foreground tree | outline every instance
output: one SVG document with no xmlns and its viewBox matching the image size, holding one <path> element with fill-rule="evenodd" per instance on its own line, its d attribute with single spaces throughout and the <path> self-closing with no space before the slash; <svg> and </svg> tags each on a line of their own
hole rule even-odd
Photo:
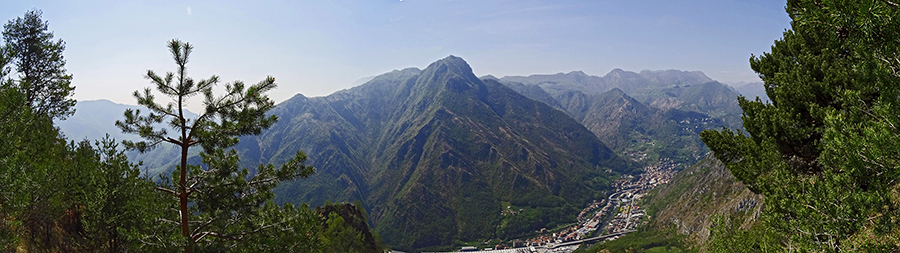
<svg viewBox="0 0 900 253">
<path fill-rule="evenodd" d="M 156 185 L 147 178 L 141 177 L 138 166 L 129 162 L 123 150 L 119 149 L 115 141 L 108 136 L 91 146 L 86 140 L 73 147 L 78 161 L 73 171 L 79 172 L 69 176 L 68 184 L 69 194 L 76 198 L 77 204 L 73 211 L 81 216 L 79 222 L 82 228 L 80 232 L 85 238 L 81 245 L 86 251 L 121 252 L 137 251 L 146 252 L 153 250 L 142 241 L 147 234 L 151 234 L 158 225 L 155 219 L 163 215 L 159 210 L 165 208 L 166 201 L 155 191 Z"/>
<path fill-rule="evenodd" d="M 0 240 L 5 251 L 10 250 L 13 242 L 25 245 L 49 245 L 53 247 L 67 247 L 74 237 L 61 235 L 58 231 L 65 211 L 74 204 L 74 199 L 61 193 L 65 192 L 65 175 L 73 172 L 72 145 L 67 146 L 65 139 L 61 138 L 52 121 L 53 116 L 62 116 L 71 111 L 74 101 L 65 97 L 71 96 L 71 89 L 65 88 L 49 97 L 40 97 L 41 100 L 29 99 L 29 92 L 50 87 L 60 83 L 31 81 L 24 71 L 34 74 L 39 72 L 32 72 L 34 66 L 44 66 L 39 69 L 50 69 L 58 63 L 42 52 L 55 51 L 61 57 L 62 48 L 57 50 L 45 44 L 52 39 L 52 34 L 46 31 L 46 22 L 40 21 L 40 11 L 30 11 L 22 18 L 12 20 L 4 26 L 3 37 L 5 43 L 0 48 Z M 72 101 L 57 104 L 51 101 Z M 12 77 L 11 73 L 18 73 L 18 78 Z"/>
<path fill-rule="evenodd" d="M 751 59 L 751 67 L 763 79 L 771 104 L 739 98 L 746 133 L 728 130 L 702 132 L 702 139 L 733 174 L 755 192 L 764 195 L 766 208 L 761 218 L 763 227 L 744 234 L 746 238 L 719 238 L 720 250 L 730 250 L 727 241 L 743 242 L 739 250 L 760 251 L 779 248 L 804 251 L 849 251 L 898 249 L 898 209 L 900 202 L 897 179 L 900 174 L 900 118 L 900 108 L 897 104 L 900 96 L 900 33 L 900 6 L 893 2 L 876 0 L 848 1 L 788 0 L 786 10 L 792 19 L 791 30 L 785 31 L 782 39 L 776 41 L 770 52 Z"/>
<path fill-rule="evenodd" d="M 250 170 L 238 168 L 238 154 L 232 149 L 225 150 L 237 144 L 239 136 L 259 133 L 273 124 L 277 119 L 274 115 L 267 116 L 266 112 L 274 107 L 274 103 L 264 94 L 277 86 L 272 76 L 254 85 L 246 86 L 241 81 L 225 84 L 225 94 L 218 97 L 213 94 L 213 89 L 219 82 L 217 75 L 198 82 L 187 76 L 186 66 L 193 47 L 189 44 L 173 39 L 168 46 L 177 66 L 176 73 L 169 72 L 163 77 L 149 70 L 145 77 L 151 81 L 158 92 L 171 99 L 166 105 L 158 104 L 150 88 L 133 93 L 139 104 L 149 109 L 148 115 L 129 108 L 125 113 L 125 119 L 115 123 L 123 132 L 139 134 L 145 141 L 123 143 L 128 148 L 143 151 L 161 143 L 169 143 L 181 149 L 180 165 L 176 167 L 171 178 L 172 184 L 161 186 L 159 190 L 175 198 L 177 219 L 164 221 L 177 225 L 183 240 L 176 243 L 190 253 L 193 249 L 206 250 L 249 247 L 238 242 L 271 240 L 272 236 L 292 236 L 283 240 L 288 252 L 311 250 L 313 225 L 304 225 L 304 216 L 312 214 L 304 207 L 295 210 L 291 205 L 279 208 L 271 202 L 274 195 L 272 189 L 281 181 L 307 177 L 315 172 L 312 167 L 304 165 L 306 155 L 298 151 L 294 158 L 277 169 L 272 165 L 260 165 L 251 176 Z M 199 95 L 203 96 L 204 111 L 196 118 L 187 118 L 184 113 L 187 99 Z M 202 148 L 201 156 L 204 166 L 188 164 L 188 149 L 198 145 Z M 175 131 L 174 136 L 167 133 L 170 129 Z M 154 243 L 170 243 L 161 239 Z M 166 127 L 159 126 L 164 122 Z"/>
<path fill-rule="evenodd" d="M 75 88 L 71 84 L 72 76 L 66 73 L 65 64 L 62 53 L 65 49 L 65 43 L 62 39 L 54 40 L 53 33 L 48 31 L 48 22 L 41 20 L 42 11 L 38 10 L 32 10 L 25 13 L 24 17 L 20 17 L 10 21 L 4 26 L 3 38 L 6 43 L 6 48 L 2 50 L 8 55 L 9 61 L 15 65 L 14 71 L 18 74 L 18 78 L 15 82 L 15 87 L 23 93 L 25 101 L 34 109 L 36 114 L 43 115 L 53 118 L 64 118 L 74 113 L 75 100 L 70 98 Z"/>
</svg>

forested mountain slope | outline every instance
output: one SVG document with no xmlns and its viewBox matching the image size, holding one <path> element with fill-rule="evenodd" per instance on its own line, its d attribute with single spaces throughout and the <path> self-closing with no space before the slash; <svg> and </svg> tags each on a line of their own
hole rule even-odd
<svg viewBox="0 0 900 253">
<path fill-rule="evenodd" d="M 549 222 L 563 222 L 586 202 L 603 197 L 612 173 L 626 172 L 632 168 L 584 127 L 564 113 L 542 103 L 527 98 L 493 80 L 481 80 L 474 76 L 468 64 L 460 58 L 451 56 L 434 63 L 423 70 L 410 68 L 381 75 L 363 85 L 324 97 L 310 98 L 299 95 L 280 104 L 271 112 L 280 118 L 279 122 L 257 137 L 244 138 L 239 145 L 245 164 L 280 163 L 297 150 L 304 150 L 318 171 L 314 177 L 278 188 L 277 199 L 282 202 L 362 200 L 386 243 L 402 250 L 449 244 L 454 240 L 473 240 L 512 236 L 533 226 L 540 227 Z M 523 224 L 503 222 L 501 202 L 532 208 L 534 220 Z"/>
</svg>

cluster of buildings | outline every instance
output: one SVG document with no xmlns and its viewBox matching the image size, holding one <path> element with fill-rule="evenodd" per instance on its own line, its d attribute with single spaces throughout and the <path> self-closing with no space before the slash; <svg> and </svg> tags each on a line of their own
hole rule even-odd
<svg viewBox="0 0 900 253">
<path fill-rule="evenodd" d="M 578 221 L 582 221 L 586 218 L 589 213 L 590 215 L 592 211 L 600 207 L 600 205 L 604 203 L 607 200 L 601 200 L 599 203 L 595 200 L 594 202 L 580 212 L 577 218 Z"/>
<path fill-rule="evenodd" d="M 644 195 L 649 190 L 659 185 L 667 183 L 673 178 L 676 173 L 676 165 L 668 159 L 663 159 L 659 164 L 645 167 L 644 172 L 636 177 L 627 175 L 615 182 L 616 192 L 610 195 L 609 202 L 604 208 L 593 220 L 599 222 L 603 221 L 607 214 L 612 215 L 602 230 L 607 233 L 616 233 L 635 229 L 645 215 L 645 210 L 638 205 L 638 202 Z M 607 209 L 615 209 L 611 212 Z"/>
<path fill-rule="evenodd" d="M 512 248 L 508 248 L 498 245 L 492 249 L 488 248 L 480 250 L 474 247 L 464 247 L 459 251 L 472 252 L 511 253 L 528 252 L 570 252 L 575 250 L 582 241 L 601 240 L 613 240 L 626 233 L 633 231 L 644 219 L 645 211 L 638 203 L 647 191 L 659 185 L 667 183 L 676 175 L 676 165 L 667 159 L 663 159 L 659 165 L 645 167 L 644 172 L 637 176 L 623 175 L 621 179 L 613 183 L 615 190 L 608 198 L 600 201 L 595 201 L 581 211 L 578 215 L 578 224 L 553 233 L 548 232 L 546 228 L 540 230 L 540 235 L 524 240 L 517 240 L 512 243 Z M 516 215 L 523 210 L 514 210 L 510 205 L 502 210 L 501 215 Z M 604 237 L 587 237 L 595 230 L 594 236 L 609 235 Z"/>
<path fill-rule="evenodd" d="M 616 233 L 628 230 L 632 230 L 635 229 L 643 217 L 645 213 L 635 202 L 644 194 L 629 194 L 629 196 L 622 200 L 623 205 L 619 207 L 619 211 L 608 223 L 604 228 L 607 233 Z"/>
<path fill-rule="evenodd" d="M 547 233 L 545 228 L 541 230 L 541 235 L 525 240 L 525 246 L 543 246 L 547 245 L 551 243 L 557 243 L 568 242 L 583 239 L 581 238 L 585 235 L 577 233 L 580 228 L 577 224 L 576 226 L 570 227 L 558 232 L 550 234 L 551 233 Z"/>
<path fill-rule="evenodd" d="M 633 230 L 640 224 L 646 214 L 644 209 L 638 203 L 647 191 L 659 185 L 667 183 L 676 175 L 676 165 L 668 159 L 663 159 L 659 164 L 645 167 L 644 172 L 638 176 L 623 175 L 621 179 L 613 183 L 615 190 L 607 199 L 593 202 L 578 214 L 578 224 L 557 233 L 546 235 L 542 229 L 540 236 L 527 240 L 526 246 L 542 246 L 554 243 L 561 243 L 584 239 L 592 232 L 599 229 L 594 235 L 611 234 Z"/>
</svg>

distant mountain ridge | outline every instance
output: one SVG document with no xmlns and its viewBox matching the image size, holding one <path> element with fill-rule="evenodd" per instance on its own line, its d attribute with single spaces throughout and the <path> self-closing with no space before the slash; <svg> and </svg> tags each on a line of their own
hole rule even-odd
<svg viewBox="0 0 900 253">
<path fill-rule="evenodd" d="M 698 71 L 661 70 L 657 71 L 644 70 L 638 73 L 615 69 L 603 77 L 591 76 L 579 71 L 549 75 L 514 76 L 498 78 L 503 84 L 528 97 L 565 112 L 585 126 L 620 155 L 645 164 L 654 163 L 665 157 L 685 166 L 698 162 L 708 150 L 699 138 L 698 133 L 703 130 L 725 126 L 734 129 L 742 128 L 740 117 L 742 111 L 737 102 L 738 94 L 733 88 L 715 81 Z"/>
<path fill-rule="evenodd" d="M 115 126 L 115 121 L 124 119 L 123 113 L 127 109 L 141 110 L 147 112 L 146 108 L 135 105 L 129 105 L 116 103 L 109 100 L 102 99 L 100 100 L 94 100 L 78 101 L 75 106 L 75 113 L 71 116 L 64 120 L 56 120 L 56 125 L 62 129 L 67 138 L 74 141 L 89 140 L 98 140 L 104 138 L 106 134 L 118 141 L 125 140 L 136 140 L 140 137 L 136 135 L 122 133 L 120 129 Z M 191 118 L 195 118 L 199 115 L 186 110 L 186 117 Z"/>
<path fill-rule="evenodd" d="M 560 73 L 549 75 L 511 76 L 500 77 L 500 81 L 520 83 L 526 85 L 536 85 L 544 89 L 549 93 L 554 95 L 573 90 L 580 91 L 586 94 L 599 94 L 617 88 L 644 102 L 645 92 L 662 86 L 675 85 L 690 85 L 715 81 L 707 77 L 703 72 L 697 71 L 663 70 L 644 70 L 638 73 L 622 70 L 617 68 L 602 77 L 589 75 L 581 71 L 572 71 L 568 73 Z"/>
<path fill-rule="evenodd" d="M 739 83 L 728 84 L 733 86 L 741 95 L 745 96 L 748 100 L 753 101 L 758 97 L 762 101 L 766 102 L 770 100 L 766 94 L 765 88 L 763 82 L 737 82 Z"/>
<path fill-rule="evenodd" d="M 55 122 L 69 140 L 77 141 L 86 140 L 97 140 L 101 139 L 108 133 L 110 137 L 119 140 L 136 140 L 138 136 L 133 136 L 122 134 L 120 130 L 114 125 L 115 121 L 123 118 L 123 113 L 125 109 L 138 109 L 141 107 L 130 105 L 118 104 L 108 100 L 91 100 L 89 101 L 78 101 L 75 106 L 75 114 L 69 117 L 65 120 L 58 120 Z"/>
</svg>

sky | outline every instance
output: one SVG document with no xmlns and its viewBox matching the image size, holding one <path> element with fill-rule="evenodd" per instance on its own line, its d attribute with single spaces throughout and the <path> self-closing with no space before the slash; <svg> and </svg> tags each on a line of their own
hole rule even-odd
<svg viewBox="0 0 900 253">
<path fill-rule="evenodd" d="M 477 76 L 549 74 L 579 70 L 591 75 L 602 76 L 616 68 L 632 71 L 673 69 L 703 72 L 712 79 L 727 83 L 760 81 L 749 65 L 749 57 L 765 53 L 790 25 L 783 0 L 688 0 L 684 1 L 656 0 L 609 1 L 605 0 L 538 1 L 528 0 L 410 0 L 222 1 L 20 1 L 0 0 L 0 19 L 5 23 L 32 9 L 40 9 L 55 37 L 65 41 L 66 68 L 73 77 L 76 100 L 107 99 L 117 103 L 136 104 L 131 92 L 151 85 L 144 77 L 148 69 L 160 74 L 175 70 L 175 65 L 166 47 L 168 40 L 177 39 L 193 44 L 194 49 L 187 67 L 189 76 L 199 80 L 218 74 L 222 83 L 241 81 L 250 84 L 259 82 L 267 76 L 274 76 L 279 87 L 268 95 L 279 103 L 299 93 L 309 97 L 321 96 L 352 87 L 361 79 L 408 67 L 424 68 L 430 63 L 450 55 L 460 56 L 467 61 Z M 188 106 L 198 112 L 199 102 Z"/>
</svg>

